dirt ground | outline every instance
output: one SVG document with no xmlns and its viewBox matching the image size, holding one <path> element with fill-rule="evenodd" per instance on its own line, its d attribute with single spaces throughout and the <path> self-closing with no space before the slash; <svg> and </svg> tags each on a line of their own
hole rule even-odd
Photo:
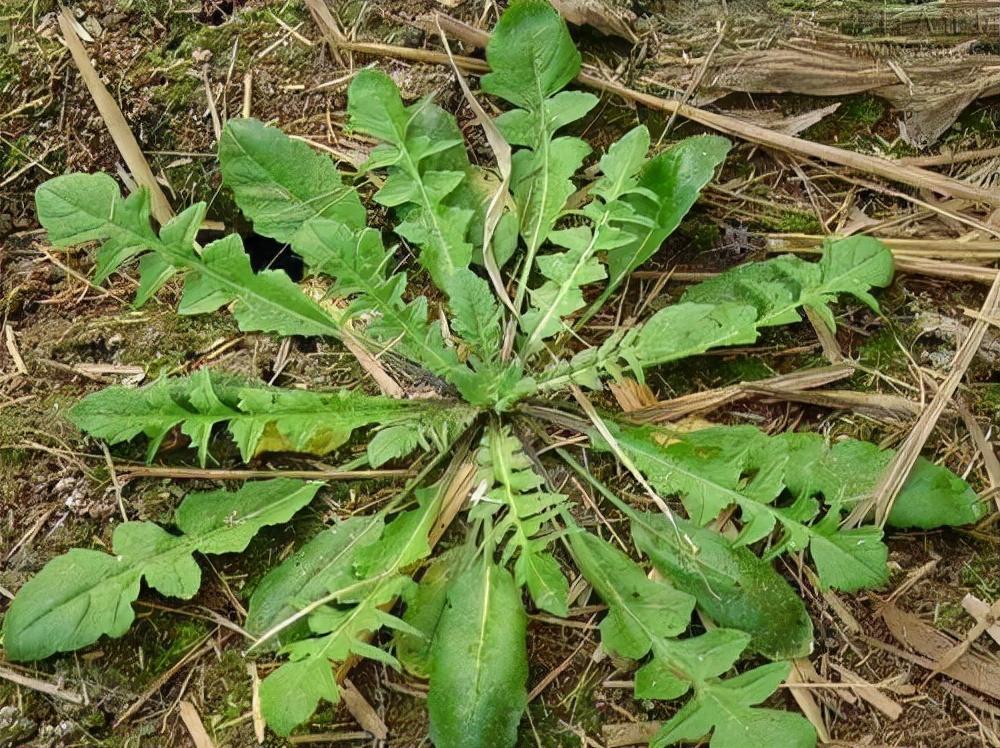
<svg viewBox="0 0 1000 748">
<path fill-rule="evenodd" d="M 209 482 L 122 477 L 111 470 L 143 461 L 144 443 L 106 448 L 82 436 L 62 414 L 81 396 L 113 383 L 138 383 L 205 365 L 287 385 L 334 386 L 362 381 L 355 359 L 333 343 L 242 334 L 228 315 L 176 316 L 177 287 L 170 285 L 141 310 L 129 303 L 137 283 L 134 267 L 99 288 L 88 282 L 94 253 L 48 246 L 34 216 L 33 188 L 53 174 L 121 170 L 121 159 L 57 32 L 53 1 L 0 0 L 0 328 L 0 606 L 48 560 L 74 546 L 107 547 L 122 504 L 130 519 L 167 520 L 182 495 Z M 210 219 L 245 228 L 219 176 L 209 98 L 221 119 L 239 114 L 247 99 L 251 114 L 342 155 L 366 149 L 342 130 L 348 69 L 373 63 L 391 72 L 408 98 L 431 92 L 467 126 L 473 119 L 447 69 L 355 54 L 337 62 L 301 1 L 96 0 L 71 4 L 83 29 L 94 39 L 86 47 L 175 207 L 207 199 Z M 264 530 L 245 554 L 203 562 L 206 582 L 196 599 L 177 602 L 144 591 L 129 634 L 28 668 L 0 661 L 0 669 L 59 685 L 55 696 L 0 678 L 0 746 L 180 746 L 193 744 L 177 707 L 182 700 L 194 705 L 216 746 L 256 746 L 251 715 L 251 681 L 241 639 L 219 619 L 240 620 L 250 592 L 265 571 L 325 520 L 394 491 L 393 483 L 333 484 L 289 526 Z M 889 602 L 959 640 L 975 625 L 960 603 L 968 593 L 990 603 L 1000 597 L 999 550 L 995 510 L 974 529 L 891 535 L 892 582 L 885 590 L 850 596 L 819 596 L 790 562 L 782 569 L 801 583 L 816 629 L 816 650 L 810 660 L 820 682 L 868 681 L 881 689 L 801 688 L 816 700 L 835 744 L 927 746 L 1000 745 L 1000 703 L 972 687 L 929 673 L 888 628 L 880 611 Z M 881 182 L 741 143 L 718 180 L 649 267 L 701 273 L 765 255 L 779 235 L 825 233 L 855 209 L 894 236 L 953 239 L 968 228 L 886 190 Z M 986 294 L 986 284 L 904 272 L 880 297 L 883 315 L 844 304 L 837 341 L 844 354 L 860 363 L 856 375 L 836 387 L 921 401 L 947 373 L 952 352 Z M 583 609 L 570 627 L 534 615 L 529 628 L 530 688 L 556 673 L 530 706 L 521 733 L 524 746 L 611 746 L 618 726 L 664 719 L 671 707 L 630 698 L 627 664 L 599 657 L 592 612 Z M 802 137 L 893 159 L 1000 146 L 1000 101 L 987 97 L 972 102 L 930 149 L 919 150 L 900 138 L 899 112 L 883 98 L 863 91 L 830 98 L 768 93 L 725 95 L 713 106 L 794 116 L 837 101 L 839 109 L 802 132 Z M 642 41 L 635 45 L 583 27 L 574 31 L 586 61 L 632 86 L 652 86 L 665 57 L 709 54 L 723 5 L 652 1 L 616 4 L 636 22 Z M 813 328 L 806 323 L 766 335 L 751 353 L 724 353 L 650 372 L 649 384 L 660 399 L 827 363 Z M 425 21 L 434 9 L 489 28 L 498 10 L 493 0 L 344 1 L 333 5 L 352 37 L 410 47 L 438 47 Z M 746 400 L 707 415 L 714 420 L 778 429 L 796 427 L 899 445 L 914 417 L 789 402 Z M 425 684 L 373 663 L 361 664 L 350 678 L 390 730 L 390 746 L 426 746 Z M 902 34 L 944 51 L 964 42 L 982 44 L 969 17 L 904 17 L 890 36 L 866 22 L 865 3 L 846 4 L 820 27 L 858 35 L 859 45 L 892 45 Z M 639 108 L 606 97 L 581 128 L 597 149 L 640 120 L 665 143 L 703 130 Z M 995 326 L 966 377 L 960 396 L 989 436 L 1000 415 L 1000 343 Z M 986 496 L 992 484 L 963 419 L 949 411 L 923 452 L 965 477 Z M 325 706 L 294 744 L 374 744 L 346 709 Z M 798 20 L 826 3 L 729 3 L 733 14 L 770 14 L 796 32 Z M 640 280 L 621 299 L 628 309 L 651 297 L 654 307 L 676 297 L 684 285 Z M 985 159 L 938 167 L 942 172 L 989 186 L 1000 161 Z M 195 459 L 179 438 L 163 447 L 156 464 L 193 465 Z M 998 644 L 982 636 L 972 654 L 1000 668 Z M 258 460 L 252 467 L 317 465 L 317 461 L 283 456 Z M 263 249 L 254 261 L 295 270 L 295 259 Z M 221 440 L 213 453 L 220 467 L 238 467 L 236 452 Z M 790 687 L 774 701 L 798 709 Z M 628 481 L 609 474 L 611 485 L 629 496 Z M 1000 13 L 992 3 L 976 3 L 976 13 Z M 288 745 L 270 734 L 264 745 Z"/>
</svg>

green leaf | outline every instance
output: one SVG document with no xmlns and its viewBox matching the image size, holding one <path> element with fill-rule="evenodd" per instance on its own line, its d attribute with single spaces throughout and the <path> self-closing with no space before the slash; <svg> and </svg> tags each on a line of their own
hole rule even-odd
<svg viewBox="0 0 1000 748">
<path fill-rule="evenodd" d="M 244 627 L 249 633 L 258 636 L 290 617 L 306 606 L 335 591 L 354 585 L 357 581 L 354 571 L 355 555 L 358 549 L 377 541 L 385 524 L 382 513 L 349 518 L 316 534 L 309 542 L 265 575 L 252 594 Z M 286 628 L 279 634 L 274 643 L 279 645 L 309 635 L 305 620 Z"/>
<path fill-rule="evenodd" d="M 260 683 L 259 694 L 262 715 L 267 725 L 279 735 L 288 735 L 299 725 L 308 720 L 323 699 L 335 705 L 340 700 L 339 691 L 330 662 L 322 658 L 310 658 L 299 661 L 286 663 L 269 675 Z"/>
<path fill-rule="evenodd" d="M 380 233 L 370 228 L 358 232 L 332 221 L 314 221 L 304 227 L 296 239 L 296 249 L 313 268 L 336 279 L 331 293 L 345 297 L 355 296 L 344 317 L 350 318 L 378 313 L 366 331 L 370 337 L 384 344 L 394 344 L 398 352 L 453 382 L 462 381 L 472 373 L 446 345 L 439 325 L 428 323 L 427 299 L 421 296 L 408 303 L 402 299 L 406 284 L 406 273 L 386 274 L 393 259 L 383 246 Z"/>
<path fill-rule="evenodd" d="M 646 262 L 659 248 L 663 242 L 679 225 L 696 200 L 704 186 L 710 181 L 728 153 L 731 145 L 725 138 L 704 135 L 687 138 L 675 144 L 648 161 L 639 174 L 638 185 L 643 191 L 633 193 L 626 198 L 637 214 L 649 219 L 646 225 L 631 225 L 626 228 L 632 236 L 628 244 L 608 250 L 606 257 L 608 277 L 607 286 L 597 300 L 589 307 L 585 320 L 598 311 L 629 274 Z"/>
<path fill-rule="evenodd" d="M 707 304 L 738 303 L 749 304 L 757 310 L 757 327 L 799 322 L 798 306 L 809 307 L 823 318 L 832 331 L 836 325 L 829 305 L 841 294 L 851 294 L 877 312 L 877 303 L 870 293 L 871 287 L 885 287 L 891 282 L 893 271 L 892 253 L 878 240 L 864 235 L 826 242 L 819 263 L 810 263 L 793 256 L 784 256 L 763 262 L 745 264 L 714 278 L 690 287 L 680 301 Z"/>
<path fill-rule="evenodd" d="M 527 704 L 526 618 L 517 586 L 508 572 L 485 558 L 461 574 L 450 587 L 432 647 L 428 710 L 430 718 L 430 737 L 435 745 L 486 748 L 513 746 L 517 739 L 517 728 Z"/>
<path fill-rule="evenodd" d="M 795 433 L 779 435 L 773 438 L 787 444 L 791 456 L 785 482 L 792 494 L 817 493 L 822 495 L 825 503 L 850 508 L 871 494 L 895 453 L 892 449 L 880 449 L 876 444 L 845 438 L 829 446 L 818 434 Z M 975 523 L 986 514 L 986 506 L 969 484 L 948 469 L 919 458 L 899 493 L 887 521 L 889 527 L 930 529 L 946 526 L 960 526 Z"/>
<path fill-rule="evenodd" d="M 656 650 L 661 656 L 655 656 L 635 672 L 634 694 L 636 698 L 670 700 L 679 698 L 688 692 L 694 682 L 702 681 L 726 673 L 739 659 L 751 640 L 745 632 L 724 628 L 716 628 L 696 637 L 674 641 L 657 643 Z"/>
<path fill-rule="evenodd" d="M 634 516 L 631 525 L 632 536 L 637 548 L 648 556 L 656 570 L 676 588 L 695 597 L 699 606 L 719 626 L 745 631 L 751 635 L 750 648 L 772 659 L 789 659 L 806 656 L 812 651 L 813 629 L 807 610 L 796 592 L 771 564 L 760 559 L 747 548 L 733 545 L 717 532 L 682 519 L 645 513 Z"/>
<path fill-rule="evenodd" d="M 447 598 L 448 590 L 458 575 L 467 565 L 468 559 L 465 546 L 451 549 L 436 557 L 426 568 L 415 591 L 409 596 L 402 619 L 415 631 L 399 630 L 394 637 L 397 658 L 408 672 L 420 678 L 429 678 L 432 645 Z"/>
<path fill-rule="evenodd" d="M 367 452 L 370 467 L 377 468 L 394 459 L 408 455 L 415 450 L 420 441 L 420 432 L 411 425 L 400 425 L 387 427 L 377 432 L 368 443 Z"/>
<path fill-rule="evenodd" d="M 528 147 L 515 151 L 512 162 L 511 188 L 519 216 L 520 230 L 528 249 L 523 279 L 527 278 L 535 253 L 548 236 L 574 189 L 571 179 L 591 150 L 586 143 L 575 137 L 554 137 L 557 130 L 586 114 L 598 101 L 592 94 L 580 92 L 559 92 L 580 70 L 581 60 L 562 18 L 548 3 L 541 0 L 522 0 L 511 4 L 494 28 L 485 55 L 492 71 L 481 78 L 481 87 L 486 92 L 503 98 L 519 108 L 498 117 L 497 125 L 511 143 Z"/>
<path fill-rule="evenodd" d="M 151 229 L 148 196 L 141 190 L 123 200 L 116 184 L 107 174 L 71 174 L 53 178 L 36 189 L 36 197 L 39 219 L 55 246 L 69 246 L 92 240 L 103 240 L 94 277 L 99 283 L 129 259 L 148 251 L 159 259 L 145 261 L 137 301 L 146 301 L 172 273 L 167 267 L 184 272 L 184 292 L 179 311 L 182 315 L 204 313 L 231 304 L 241 330 L 274 332 L 283 335 L 339 335 L 339 324 L 326 310 L 303 293 L 283 272 L 268 270 L 255 274 L 238 235 L 231 235 L 207 245 L 199 254 L 193 240 L 204 218 L 206 205 L 198 202 L 164 225 L 158 237 Z"/>
<path fill-rule="evenodd" d="M 607 542 L 588 532 L 573 532 L 569 537 L 572 554 L 581 572 L 608 607 L 608 613 L 600 625 L 602 644 L 611 651 L 623 657 L 638 659 L 644 657 L 658 638 L 677 636 L 688 627 L 695 602 L 694 597 L 671 587 L 667 582 L 650 580 L 638 564 Z"/>
<path fill-rule="evenodd" d="M 509 428 L 492 424 L 485 433 L 476 458 L 479 469 L 478 477 L 489 488 L 482 504 L 492 510 L 503 506 L 507 513 L 494 524 L 494 539 L 498 542 L 507 537 L 503 553 L 504 564 L 516 554 L 515 579 L 518 585 L 527 587 L 536 606 L 558 616 L 567 616 L 568 584 L 556 561 L 546 549 L 551 538 L 542 534 L 542 528 L 554 517 L 566 508 L 567 496 L 541 490 L 545 481 L 535 472 L 531 461 L 523 451 L 519 439 L 512 435 Z"/>
<path fill-rule="evenodd" d="M 203 369 L 190 376 L 158 380 L 142 388 L 111 387 L 87 396 L 71 410 L 70 415 L 76 425 L 93 436 L 114 444 L 145 434 L 149 439 L 148 458 L 152 458 L 165 436 L 178 425 L 198 450 L 200 463 L 205 465 L 213 427 L 225 423 L 245 460 L 267 451 L 293 451 L 324 455 L 347 442 L 354 430 L 368 425 L 408 424 L 413 433 L 424 434 L 465 425 L 474 412 L 459 405 L 429 400 L 401 400 L 372 396 L 356 391 L 313 392 L 249 384 Z"/>
<path fill-rule="evenodd" d="M 778 501 L 785 489 L 784 477 L 789 461 L 787 445 L 779 441 L 771 441 L 754 427 L 717 427 L 683 434 L 664 430 L 631 427 L 621 429 L 616 435 L 619 444 L 658 492 L 680 496 L 691 519 L 699 525 L 707 524 L 731 505 L 739 507 L 742 526 L 736 544 L 747 545 L 768 537 L 777 526 L 781 529 L 780 538 L 770 550 L 770 556 L 786 550 L 810 550 L 822 585 L 848 591 L 881 585 L 888 579 L 887 551 L 878 528 L 867 528 L 863 533 L 838 529 L 840 510 L 836 505 L 820 520 L 820 503 L 810 494 L 799 494 L 787 505 Z"/>
<path fill-rule="evenodd" d="M 726 680 L 715 678 L 697 678 L 694 697 L 662 727 L 650 742 L 650 747 L 657 748 L 681 742 L 695 742 L 714 730 L 710 745 L 720 748 L 742 748 L 749 745 L 779 745 L 791 748 L 810 748 L 816 744 L 816 734 L 811 724 L 801 715 L 770 709 L 755 708 L 776 690 L 787 676 L 790 667 L 789 663 L 771 663 Z"/>
<path fill-rule="evenodd" d="M 336 220 L 358 231 L 365 225 L 365 211 L 355 188 L 343 184 L 340 174 L 329 157 L 319 154 L 305 142 L 291 138 L 275 127 L 270 127 L 255 119 L 236 119 L 228 120 L 219 141 L 219 158 L 224 184 L 232 190 L 237 204 L 245 215 L 252 220 L 256 232 L 294 246 L 294 237 L 305 224 L 320 218 Z"/>
<path fill-rule="evenodd" d="M 518 0 L 511 4 L 494 28 L 487 50 L 487 58 L 492 71 L 482 77 L 482 88 L 489 93 L 500 97 L 523 109 L 539 112 L 545 99 L 559 91 L 578 75 L 581 65 L 581 57 L 574 44 L 565 24 L 549 3 L 542 0 Z"/>
<path fill-rule="evenodd" d="M 601 176 L 590 189 L 594 199 L 582 211 L 592 224 L 552 232 L 547 236 L 552 242 L 570 251 L 537 257 L 537 264 L 546 282 L 530 292 L 532 308 L 521 317 L 521 327 L 528 338 L 521 347 L 522 355 L 529 355 L 537 349 L 541 340 L 563 330 L 562 318 L 584 307 L 581 287 L 606 277 L 605 269 L 596 256 L 598 252 L 613 249 L 630 241 L 630 235 L 618 225 L 645 224 L 648 220 L 637 214 L 624 198 L 637 188 L 636 175 L 644 162 L 649 146 L 649 135 L 645 126 L 639 125 L 611 146 L 600 162 Z"/>
<path fill-rule="evenodd" d="M 569 535 L 572 552 L 583 574 L 608 606 L 608 614 L 600 625 L 602 647 L 621 656 L 638 659 L 652 652 L 652 657 L 635 673 L 636 698 L 676 699 L 691 691 L 694 697 L 656 734 L 651 745 L 663 746 L 685 740 L 695 741 L 715 729 L 712 745 L 734 746 L 786 744 L 780 740 L 769 740 L 778 728 L 787 730 L 794 745 L 814 745 L 815 737 L 810 724 L 799 715 L 752 708 L 775 691 L 790 670 L 787 662 L 771 663 L 725 681 L 718 677 L 732 668 L 752 638 L 748 633 L 721 628 L 687 640 L 672 639 L 687 628 L 695 598 L 670 587 L 666 582 L 650 580 L 636 563 L 605 541 L 580 530 Z M 732 739 L 740 734 L 743 742 L 736 745 Z"/>
<path fill-rule="evenodd" d="M 757 340 L 762 327 L 800 322 L 799 307 L 808 305 L 833 326 L 833 316 L 829 306 L 840 293 L 850 293 L 870 304 L 874 301 L 866 289 L 871 285 L 886 286 L 892 275 L 892 255 L 877 239 L 857 237 L 828 243 L 819 263 L 810 263 L 790 255 L 740 266 L 689 288 L 678 303 L 661 309 L 645 323 L 623 334 L 613 335 L 598 349 L 585 349 L 568 361 L 559 362 L 535 377 L 535 386 L 544 391 L 553 391 L 574 383 L 592 386 L 599 385 L 602 371 L 618 376 L 626 364 L 640 380 L 645 368 L 693 356 L 721 346 L 750 344 Z"/>
<path fill-rule="evenodd" d="M 396 233 L 422 248 L 418 259 L 428 271 L 436 286 L 448 295 L 453 314 L 453 326 L 482 362 L 492 361 L 499 355 L 502 335 L 501 312 L 488 284 L 469 269 L 474 246 L 469 234 L 475 215 L 483 209 L 482 201 L 472 195 L 470 175 L 472 170 L 464 151 L 462 138 L 453 117 L 425 99 L 409 107 L 404 105 L 394 82 L 378 70 L 365 70 L 356 76 L 349 89 L 348 111 L 350 126 L 384 141 L 370 161 L 369 168 L 388 167 L 388 178 L 374 198 L 381 204 L 396 208 L 404 220 L 396 228 Z M 468 373 L 457 372 L 451 381 L 467 392 Z"/>
<path fill-rule="evenodd" d="M 134 619 L 131 603 L 138 597 L 141 579 L 145 578 L 149 586 L 166 595 L 190 599 L 200 587 L 200 571 L 192 556 L 194 552 L 217 554 L 242 551 L 262 527 L 286 522 L 315 496 L 321 484 L 284 479 L 248 483 L 235 492 L 215 491 L 188 495 L 176 511 L 176 524 L 183 534 L 174 536 L 151 522 L 124 522 L 115 529 L 112 543 L 115 556 L 92 550 L 75 549 L 52 560 L 19 590 L 4 619 L 4 647 L 11 660 L 38 660 L 57 652 L 72 651 L 96 642 L 104 634 L 115 638 L 124 634 Z"/>
<path fill-rule="evenodd" d="M 368 168 L 388 167 L 390 174 L 374 199 L 385 206 L 404 208 L 404 222 L 396 227 L 397 233 L 421 247 L 420 262 L 430 273 L 436 285 L 447 292 L 448 283 L 458 270 L 468 267 L 472 257 L 472 244 L 465 239 L 473 211 L 446 199 L 466 180 L 466 169 L 444 169 L 434 156 L 463 142 L 456 126 L 453 137 L 448 137 L 438 128 L 433 139 L 418 125 L 420 111 L 436 106 L 426 99 L 406 108 L 395 83 L 381 71 L 367 68 L 354 77 L 348 92 L 348 118 L 351 129 L 371 135 L 385 142 L 373 156 Z M 453 119 L 441 112 L 440 117 Z"/>
<path fill-rule="evenodd" d="M 290 659 L 265 678 L 261 685 L 261 708 L 273 730 L 285 736 L 310 716 L 322 699 L 334 704 L 340 697 L 335 682 L 332 688 L 302 687 L 287 704 L 281 688 L 303 672 L 318 672 L 353 655 L 378 660 L 395 667 L 397 663 L 391 655 L 363 640 L 366 635 L 384 627 L 416 633 L 415 629 L 403 620 L 385 612 L 389 605 L 413 583 L 404 570 L 430 554 L 428 535 L 436 519 L 444 488 L 415 491 L 419 501 L 417 508 L 401 513 L 388 523 L 378 539 L 353 548 L 350 554 L 340 557 L 333 585 L 322 597 L 332 597 L 331 604 L 323 605 L 308 615 L 309 637 L 286 642 L 279 652 Z M 348 585 L 340 563 L 352 565 L 355 582 Z"/>
</svg>

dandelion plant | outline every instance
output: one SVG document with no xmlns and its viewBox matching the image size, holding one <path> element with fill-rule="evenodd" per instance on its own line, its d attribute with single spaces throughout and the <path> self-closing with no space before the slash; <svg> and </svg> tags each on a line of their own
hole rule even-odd
<svg viewBox="0 0 1000 748">
<path fill-rule="evenodd" d="M 287 736 L 340 697 L 340 676 L 356 658 L 372 659 L 429 681 L 429 738 L 441 748 L 514 745 L 528 698 L 527 611 L 563 618 L 588 599 L 602 602 L 600 646 L 633 671 L 635 697 L 674 703 L 652 746 L 710 739 L 713 746 L 814 745 L 811 723 L 771 698 L 790 671 L 789 660 L 810 654 L 814 632 L 802 598 L 776 567 L 778 557 L 799 557 L 813 569 L 813 584 L 846 592 L 880 587 L 889 577 L 882 529 L 872 524 L 847 529 L 840 520 L 871 491 L 892 453 L 861 441 L 829 442 L 817 433 L 766 433 L 748 425 L 688 429 L 643 425 L 591 403 L 603 383 L 725 346 L 753 344 L 767 327 L 799 323 L 803 309 L 833 330 L 833 304 L 849 296 L 877 312 L 875 293 L 893 278 L 892 254 L 874 238 L 830 240 L 817 263 L 789 256 L 743 265 L 688 288 L 678 300 L 588 345 L 584 325 L 660 247 L 725 160 L 730 144 L 718 136 L 694 136 L 651 155 L 649 132 L 640 124 L 598 155 L 572 129 L 598 102 L 592 94 L 569 88 L 582 62 L 562 19 L 544 0 L 514 0 L 493 31 L 480 90 L 504 111 L 493 121 L 512 149 L 509 183 L 472 161 L 455 117 L 427 98 L 406 104 L 390 76 L 371 68 L 355 74 L 348 93 L 347 127 L 378 142 L 357 173 L 345 173 L 308 145 L 254 119 L 229 120 L 218 144 L 223 181 L 257 232 L 289 245 L 304 261 L 312 292 L 277 270 L 254 271 L 238 234 L 199 245 L 206 205 L 197 203 L 155 230 L 145 190 L 124 197 L 108 174 L 71 174 L 54 178 L 37 189 L 38 218 L 57 247 L 97 241 L 96 282 L 138 258 L 137 306 L 150 300 L 168 282 L 182 284 L 179 315 L 230 311 L 242 331 L 351 340 L 378 361 L 398 361 L 431 385 L 432 396 L 394 398 L 353 390 L 284 389 L 208 369 L 135 388 L 112 387 L 87 396 L 70 413 L 81 430 L 112 445 L 144 437 L 151 460 L 166 436 L 179 429 L 204 465 L 223 429 L 247 462 L 268 451 L 337 456 L 344 446 L 364 441 L 369 466 L 408 460 L 423 466 L 387 505 L 327 526 L 264 576 L 248 601 L 248 655 L 278 662 L 260 684 L 261 711 L 272 731 Z M 48 562 L 16 595 L 5 617 L 3 644 L 10 660 L 38 660 L 125 633 L 143 583 L 165 595 L 190 599 L 201 583 L 197 554 L 242 552 L 261 527 L 286 522 L 323 488 L 320 483 L 277 478 L 185 497 L 168 528 L 149 522 L 121 523 L 107 552 L 77 548 Z M 927 528 L 973 522 L 983 514 L 974 492 L 957 476 L 927 461 L 918 464 L 889 517 L 888 526 Z M 639 510 L 584 468 L 583 452 L 616 463 L 651 502 Z M 578 491 L 583 484 L 628 524 L 621 543 L 608 540 Z M 372 227 L 369 200 L 387 209 L 391 228 Z M 461 485 L 459 518 L 437 546 Z M 398 246 L 411 250 L 417 265 L 400 270 Z M 556 430 L 580 437 L 545 443 Z"/>
</svg>

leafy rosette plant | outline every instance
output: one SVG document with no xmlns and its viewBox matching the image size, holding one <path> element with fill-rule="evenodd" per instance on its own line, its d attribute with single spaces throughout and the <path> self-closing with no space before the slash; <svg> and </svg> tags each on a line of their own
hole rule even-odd
<svg viewBox="0 0 1000 748">
<path fill-rule="evenodd" d="M 246 461 L 275 450 L 327 455 L 363 437 L 372 468 L 425 451 L 418 474 L 382 509 L 341 521 L 320 532 L 262 578 L 251 598 L 245 628 L 254 638 L 249 651 L 281 660 L 259 687 L 263 715 L 273 731 L 286 736 L 339 695 L 338 677 L 358 658 L 373 659 L 427 679 L 431 741 L 443 747 L 513 746 L 527 701 L 527 608 L 563 618 L 591 593 L 607 606 L 600 624 L 601 647 L 634 664 L 635 697 L 678 702 L 651 744 L 661 746 L 711 737 L 712 746 L 814 745 L 815 731 L 799 714 L 762 706 L 788 676 L 790 659 L 810 654 L 813 630 L 805 605 L 772 562 L 791 553 L 808 560 L 819 586 L 850 592 L 887 582 L 887 550 L 879 526 L 845 529 L 840 521 L 873 487 L 892 453 L 867 443 L 798 432 L 770 435 L 749 426 L 678 429 L 642 425 L 593 407 L 583 390 L 719 347 L 754 343 L 766 327 L 798 323 L 804 308 L 834 329 L 833 302 L 847 295 L 878 311 L 872 291 L 891 282 L 892 256 L 876 239 L 856 237 L 829 242 L 817 263 L 789 256 L 741 266 L 688 288 L 678 301 L 589 347 L 575 334 L 677 226 L 725 158 L 730 143 L 712 135 L 689 138 L 651 156 L 647 128 L 637 126 L 599 155 L 567 129 L 597 105 L 593 94 L 567 89 L 582 64 L 563 21 L 545 1 L 514 0 L 491 36 L 481 90 L 510 107 L 492 122 L 513 151 L 502 177 L 471 163 L 455 118 L 427 98 L 406 105 L 391 78 L 372 68 L 357 73 L 349 89 L 348 127 L 379 142 L 358 174 L 345 175 L 307 145 L 253 119 L 229 121 L 218 152 L 224 180 L 257 232 L 290 245 L 326 292 L 318 299 L 277 270 L 254 272 L 238 234 L 200 246 L 195 239 L 207 208 L 199 202 L 154 231 L 146 191 L 123 198 L 110 175 L 69 174 L 37 189 L 38 217 L 57 247 L 97 241 L 97 282 L 138 257 L 140 305 L 172 278 L 183 285 L 179 314 L 206 314 L 227 307 L 243 331 L 343 339 L 432 383 L 435 396 L 413 399 L 265 386 L 206 369 L 136 389 L 112 387 L 84 398 L 70 414 L 82 430 L 111 444 L 146 437 L 151 459 L 166 435 L 179 428 L 205 463 L 214 434 L 224 427 Z M 118 525 L 110 552 L 78 548 L 54 559 L 20 589 L 4 617 L 4 649 L 11 660 L 38 660 L 126 632 L 142 582 L 164 595 L 191 598 L 201 582 L 196 555 L 242 551 L 261 527 L 286 522 L 318 493 L 321 484 L 280 478 L 185 497 L 169 530 L 148 521 Z M 889 526 L 926 528 L 974 522 L 984 511 L 969 485 L 945 469 L 922 460 L 894 505 Z M 547 470 L 573 470 L 630 523 L 625 547 L 599 537 L 587 506 L 557 489 Z M 618 463 L 652 501 L 644 511 L 624 501 L 579 464 L 579 450 L 588 446 Z M 387 232 L 369 226 L 361 195 L 369 181 L 393 220 L 395 239 L 413 249 L 420 268 L 401 272 Z M 434 546 L 461 501 L 458 540 L 442 553 Z M 543 456 L 541 444 L 553 427 L 581 433 Z M 409 274 L 425 275 L 436 291 L 431 297 L 415 292 Z M 705 630 L 691 620 L 695 611 L 715 625 Z"/>
</svg>

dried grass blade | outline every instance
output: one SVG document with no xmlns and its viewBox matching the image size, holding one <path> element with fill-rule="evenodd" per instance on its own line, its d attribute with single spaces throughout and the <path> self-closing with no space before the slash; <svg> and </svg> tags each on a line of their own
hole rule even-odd
<svg viewBox="0 0 1000 748">
<path fill-rule="evenodd" d="M 115 143 L 137 184 L 149 189 L 152 214 L 162 225 L 175 215 L 170 205 L 116 102 L 102 82 L 73 26 L 72 17 L 68 9 L 62 8 L 58 16 L 59 25 L 66 45 Z"/>
</svg>

